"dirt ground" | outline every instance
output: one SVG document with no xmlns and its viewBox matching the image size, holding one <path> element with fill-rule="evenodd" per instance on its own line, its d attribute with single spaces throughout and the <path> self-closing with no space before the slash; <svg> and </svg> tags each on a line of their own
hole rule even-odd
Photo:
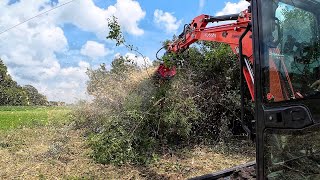
<svg viewBox="0 0 320 180">
<path fill-rule="evenodd" d="M 197 147 L 176 153 L 169 153 L 162 156 L 159 161 L 146 167 L 134 167 L 129 165 L 121 167 L 117 167 L 109 165 L 103 165 L 95 163 L 90 157 L 91 150 L 86 143 L 81 130 L 76 130 L 69 126 L 61 127 L 49 127 L 43 127 L 18 129 L 7 132 L 0 132 L 0 179 L 184 179 L 213 172 L 251 161 L 254 157 L 254 151 L 253 147 L 244 142 L 239 146 L 227 151 L 232 153 L 221 153 L 225 150 L 213 150 L 207 147 Z"/>
</svg>

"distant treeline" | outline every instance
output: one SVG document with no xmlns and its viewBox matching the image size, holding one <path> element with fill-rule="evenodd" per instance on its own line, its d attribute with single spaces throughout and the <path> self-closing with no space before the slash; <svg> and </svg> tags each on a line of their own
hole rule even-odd
<svg viewBox="0 0 320 180">
<path fill-rule="evenodd" d="M 21 86 L 16 82 L 14 81 L 8 72 L 6 66 L 0 58 L 0 106 L 38 106 L 49 105 L 49 103 L 46 96 L 40 94 L 36 88 L 30 85 Z"/>
</svg>

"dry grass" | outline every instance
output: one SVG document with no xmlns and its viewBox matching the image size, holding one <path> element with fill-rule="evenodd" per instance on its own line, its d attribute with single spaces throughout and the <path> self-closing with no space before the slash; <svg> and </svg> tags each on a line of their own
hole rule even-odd
<svg viewBox="0 0 320 180">
<path fill-rule="evenodd" d="M 91 151 L 81 130 L 76 130 L 68 126 L 51 126 L 17 129 L 6 131 L 0 131 L 0 179 L 184 179 L 213 172 L 251 161 L 254 159 L 254 148 L 244 141 L 231 146 L 231 149 L 222 149 L 226 146 L 217 145 L 215 148 L 205 146 L 179 150 L 162 155 L 157 162 L 146 166 L 134 166 L 128 165 L 120 167 L 116 167 L 111 165 L 103 165 L 95 163 L 90 156 Z M 99 82 L 99 88 L 98 93 L 102 93 L 98 97 L 109 99 L 113 98 L 116 103 L 128 95 L 131 90 L 141 85 L 141 81 L 148 77 L 147 71 L 133 72 L 126 82 L 122 82 L 121 87 L 117 81 L 110 81 L 109 83 Z M 148 69 L 150 76 L 155 69 Z M 89 116 L 95 117 L 96 111 Z"/>
<path fill-rule="evenodd" d="M 185 149 L 180 152 L 176 152 L 173 154 L 161 157 L 160 161 L 152 165 L 152 170 L 166 176 L 169 179 L 184 179 L 202 175 L 215 172 L 221 170 L 245 163 L 254 160 L 254 148 L 246 142 L 242 143 L 241 142 L 236 145 L 244 144 L 241 148 L 235 146 L 232 148 L 236 148 L 239 150 L 232 149 L 226 150 L 214 148 L 206 147 L 206 146 L 191 148 L 193 149 Z M 234 151 L 231 153 L 225 153 L 228 151 Z"/>
<path fill-rule="evenodd" d="M 92 159 L 89 156 L 90 150 L 86 145 L 80 131 L 71 129 L 67 127 L 62 128 L 44 127 L 33 129 L 19 129 L 10 132 L 2 133 L 0 142 L 3 145 L 0 149 L 0 156 L 2 157 L 0 161 L 0 179 L 71 179 L 75 179 L 83 177 L 87 179 L 101 179 L 105 177 L 109 177 L 117 179 L 119 176 L 117 168 L 113 167 L 107 167 L 94 163 Z M 125 174 L 126 170 L 122 170 L 121 174 Z"/>
<path fill-rule="evenodd" d="M 250 153 L 243 156 L 239 153 L 230 154 L 218 153 L 220 150 L 214 151 L 207 147 L 199 147 L 168 154 L 161 157 L 158 162 L 146 167 L 141 167 L 125 166 L 120 168 L 109 165 L 103 165 L 95 163 L 89 156 L 91 151 L 87 145 L 81 131 L 73 129 L 69 127 L 54 127 L 43 127 L 18 129 L 7 132 L 0 132 L 0 179 L 78 179 L 82 178 L 87 179 L 183 179 L 212 172 L 250 161 L 254 157 Z M 246 151 L 252 151 L 249 147 Z M 242 147 L 239 151 L 243 151 Z"/>
</svg>

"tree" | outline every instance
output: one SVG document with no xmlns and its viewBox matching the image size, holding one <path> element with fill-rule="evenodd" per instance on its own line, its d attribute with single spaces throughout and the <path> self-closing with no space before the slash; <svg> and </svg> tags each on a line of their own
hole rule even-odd
<svg viewBox="0 0 320 180">
<path fill-rule="evenodd" d="M 29 105 L 33 105 L 37 106 L 42 105 L 47 105 L 48 103 L 46 96 L 43 95 L 39 93 L 37 89 L 31 85 L 25 85 L 23 88 L 25 91 L 28 97 L 28 101 Z"/>
<path fill-rule="evenodd" d="M 114 102 L 114 107 L 118 105 L 123 99 L 123 94 L 128 91 L 128 86 L 132 83 L 129 78 L 129 72 L 133 70 L 138 70 L 139 68 L 134 64 L 130 63 L 130 59 L 122 56 L 117 56 L 119 57 L 115 57 L 111 64 L 111 70 L 106 70 L 105 64 L 101 64 L 98 69 L 88 69 L 87 73 L 89 80 L 87 83 L 87 90 L 90 95 L 94 96 L 96 102 L 100 104 L 112 103 L 114 98 L 115 99 L 119 98 L 119 102 Z"/>
<path fill-rule="evenodd" d="M 8 73 L 7 67 L 6 66 L 0 58 L 0 105 L 4 106 L 4 105 L 8 106 L 9 105 L 16 106 L 37 105 L 47 105 L 48 103 L 47 99 L 44 95 L 40 94 L 36 88 L 30 85 L 25 85 L 27 86 L 22 87 L 15 81 L 12 78 Z"/>
<path fill-rule="evenodd" d="M 0 105 L 27 105 L 28 100 L 26 92 L 24 91 L 22 87 L 17 84 L 18 83 L 14 81 L 8 73 L 7 68 L 1 59 L 0 60 Z"/>
</svg>

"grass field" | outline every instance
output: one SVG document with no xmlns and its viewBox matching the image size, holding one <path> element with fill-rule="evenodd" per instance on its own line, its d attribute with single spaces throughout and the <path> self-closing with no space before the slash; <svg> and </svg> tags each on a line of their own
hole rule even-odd
<svg viewBox="0 0 320 180">
<path fill-rule="evenodd" d="M 92 151 L 86 142 L 86 138 L 83 135 L 84 131 L 76 130 L 70 126 L 62 126 L 58 127 L 52 126 L 39 126 L 32 128 L 23 128 L 4 131 L 0 131 L 0 179 L 64 179 L 68 180 L 93 179 L 127 179 L 150 180 L 174 180 L 185 179 L 213 172 L 251 161 L 254 159 L 254 149 L 248 142 L 237 142 L 232 149 L 227 150 L 219 149 L 203 146 L 189 148 L 162 155 L 159 160 L 155 163 L 144 166 L 125 165 L 120 167 L 111 165 L 104 165 L 96 163 L 90 156 Z"/>
<path fill-rule="evenodd" d="M 191 147 L 180 151 L 163 154 L 157 162 L 144 166 L 139 166 L 125 165 L 120 167 L 98 164 L 91 158 L 92 150 L 87 144 L 84 131 L 79 129 L 75 129 L 70 122 L 70 114 L 73 108 L 59 107 L 0 107 L 0 179 L 147 179 L 161 179 L 172 180 L 189 178 L 217 171 L 254 160 L 254 146 L 250 143 L 246 141 L 235 141 L 227 150 L 216 147 Z"/>
<path fill-rule="evenodd" d="M 32 127 L 40 125 L 47 125 L 51 123 L 63 123 L 69 120 L 69 114 L 71 111 L 71 109 L 66 107 L 51 107 L 21 106 L 17 107 L 11 106 L 0 106 L 0 130 L 8 130 L 23 127 Z"/>
</svg>

